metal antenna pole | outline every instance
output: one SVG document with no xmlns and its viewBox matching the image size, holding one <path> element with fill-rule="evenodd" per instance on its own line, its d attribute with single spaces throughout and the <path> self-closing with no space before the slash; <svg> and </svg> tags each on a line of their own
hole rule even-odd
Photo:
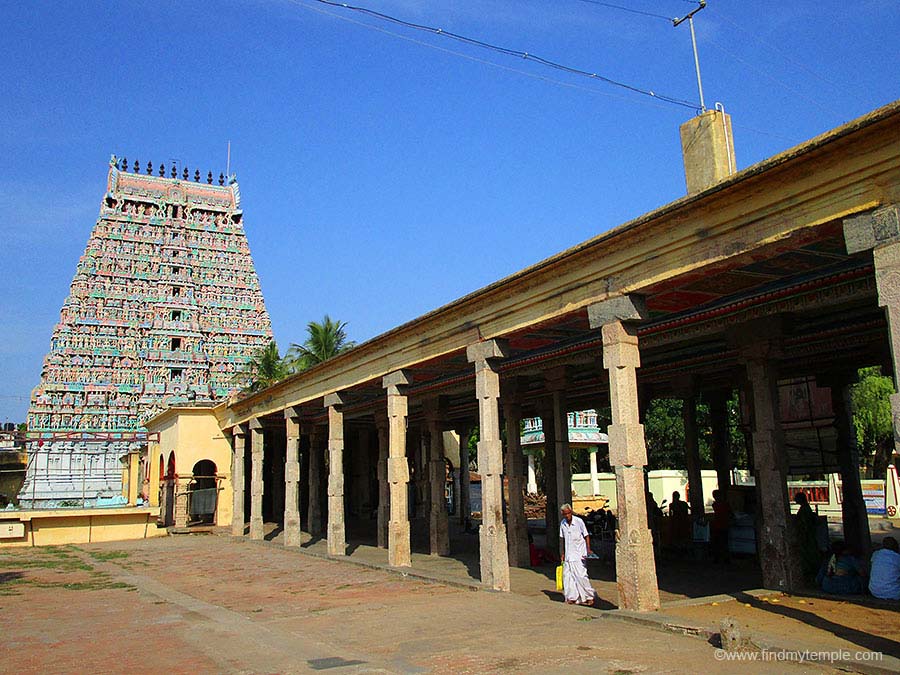
<svg viewBox="0 0 900 675">
<path fill-rule="evenodd" d="M 230 176 L 230 139 L 227 143 L 227 150 L 226 171 L 226 177 Z"/>
<path fill-rule="evenodd" d="M 697 81 L 701 108 L 701 112 L 705 112 L 706 108 L 704 99 L 696 39 L 693 21 L 693 15 L 706 7 L 706 0 L 699 0 L 699 6 L 684 17 L 673 19 L 673 27 L 676 27 L 684 21 L 688 21 L 690 28 Z"/>
</svg>

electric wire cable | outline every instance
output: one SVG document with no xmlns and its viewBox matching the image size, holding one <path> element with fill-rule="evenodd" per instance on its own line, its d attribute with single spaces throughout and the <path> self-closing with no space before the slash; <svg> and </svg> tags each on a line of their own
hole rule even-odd
<svg viewBox="0 0 900 675">
<path fill-rule="evenodd" d="M 674 18 L 660 14 L 654 13 L 605 2 L 598 0 L 578 0 L 581 2 L 619 10 L 635 14 L 664 20 L 671 23 Z"/>
<path fill-rule="evenodd" d="M 299 7 L 385 34 L 398 39 L 454 56 L 540 81 L 601 96 L 629 102 L 639 102 L 645 105 L 664 110 L 672 110 L 658 101 L 648 100 L 643 98 L 638 99 L 591 87 L 550 77 L 501 64 L 458 51 L 413 38 L 366 22 L 358 21 L 346 16 L 341 16 L 319 8 L 306 5 L 299 0 L 287 0 Z"/>
<path fill-rule="evenodd" d="M 504 47 L 435 27 L 408 21 L 364 7 L 330 0 L 314 0 L 315 2 L 332 7 L 349 10 L 381 20 L 412 29 L 426 32 L 480 48 L 534 62 L 547 67 L 571 74 L 599 81 L 668 103 L 695 110 L 701 108 L 697 103 L 658 93 L 606 77 L 600 74 L 573 67 L 527 52 Z"/>
<path fill-rule="evenodd" d="M 764 69 L 756 66 L 750 62 L 733 53 L 726 47 L 712 38 L 706 37 L 707 42 L 722 52 L 730 58 L 736 61 L 789 91 L 798 97 L 803 99 L 809 102 L 824 112 L 831 114 L 839 114 L 836 110 L 806 95 L 798 89 L 775 77 Z"/>
</svg>

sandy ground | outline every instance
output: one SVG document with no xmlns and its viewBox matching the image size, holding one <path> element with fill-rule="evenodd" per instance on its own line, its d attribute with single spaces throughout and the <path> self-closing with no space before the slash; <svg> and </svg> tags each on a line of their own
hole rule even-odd
<svg viewBox="0 0 900 675">
<path fill-rule="evenodd" d="M 0 650 L 0 671 L 12 673 L 163 672 L 188 673 L 398 672 L 473 673 L 515 672 L 550 673 L 832 672 L 821 664 L 743 664 L 718 660 L 715 648 L 704 639 L 680 635 L 617 620 L 595 609 L 570 607 L 544 596 L 478 591 L 404 577 L 390 572 L 310 556 L 274 545 L 209 535 L 57 548 L 12 550 L 0 552 L 0 607 L 4 627 Z"/>
</svg>

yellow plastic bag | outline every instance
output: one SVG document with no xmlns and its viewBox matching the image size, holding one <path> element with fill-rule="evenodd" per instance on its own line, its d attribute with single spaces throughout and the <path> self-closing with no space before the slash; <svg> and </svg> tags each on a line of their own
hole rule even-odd
<svg viewBox="0 0 900 675">
<path fill-rule="evenodd" d="M 564 586 L 563 585 L 563 566 L 559 565 L 556 569 L 556 591 L 563 591 Z"/>
</svg>

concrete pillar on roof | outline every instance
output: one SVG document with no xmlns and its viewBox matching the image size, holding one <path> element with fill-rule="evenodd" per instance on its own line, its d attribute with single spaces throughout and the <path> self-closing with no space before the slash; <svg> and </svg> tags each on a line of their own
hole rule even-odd
<svg viewBox="0 0 900 675">
<path fill-rule="evenodd" d="M 251 489 L 250 538 L 260 540 L 264 538 L 263 505 L 264 482 L 263 476 L 264 442 L 263 428 L 258 418 L 250 419 L 249 425 L 251 441 Z"/>
<path fill-rule="evenodd" d="M 646 309 L 640 297 L 621 296 L 590 306 L 588 311 L 591 328 L 601 328 L 604 368 L 608 369 L 612 424 L 608 428 L 610 462 L 615 468 L 617 492 L 616 574 L 620 608 L 641 611 L 655 611 L 660 605 L 652 537 L 648 526 L 644 473 L 647 457 L 643 426 L 639 422 L 639 408 L 636 369 L 641 365 L 636 327 L 632 323 L 647 317 Z"/>
<path fill-rule="evenodd" d="M 324 406 L 327 410 L 328 418 L 328 464 L 329 470 L 327 492 L 328 503 L 327 548 L 329 555 L 342 556 L 346 554 L 344 499 L 344 464 L 343 460 L 344 444 L 344 424 L 342 408 L 345 402 L 340 393 L 332 393 L 324 397 Z"/>
<path fill-rule="evenodd" d="M 730 392 L 725 390 L 718 390 L 704 394 L 704 399 L 708 402 L 710 413 L 711 439 L 711 452 L 717 477 L 717 487 L 726 496 L 731 484 L 732 462 L 727 404 L 730 397 Z"/>
<path fill-rule="evenodd" d="M 872 250 L 875 269 L 878 303 L 885 311 L 887 316 L 894 377 L 895 391 L 900 387 L 900 205 L 890 204 L 852 217 L 844 218 L 844 237 L 848 253 L 852 254 L 866 250 Z M 895 452 L 900 453 L 900 394 L 895 393 L 890 398 L 893 420 Z"/>
<path fill-rule="evenodd" d="M 233 490 L 232 535 L 237 536 L 243 536 L 245 528 L 245 511 L 244 507 L 245 487 L 245 475 L 244 470 L 246 431 L 242 425 L 236 425 L 232 430 L 232 446 L 233 450 L 232 461 L 232 484 Z"/>
<path fill-rule="evenodd" d="M 790 518 L 790 506 L 787 487 L 787 459 L 783 433 L 780 421 L 777 364 L 780 354 L 780 325 L 777 319 L 764 319 L 742 326 L 734 332 L 733 342 L 740 348 L 740 359 L 745 365 L 752 399 L 754 424 L 752 434 L 753 464 L 761 525 L 758 529 L 758 546 L 764 587 L 789 593 L 801 584 L 799 564 Z"/>
<path fill-rule="evenodd" d="M 702 191 L 736 172 L 736 167 L 730 115 L 718 110 L 708 110 L 692 118 L 681 125 L 680 131 L 687 190 L 688 194 L 694 194 Z"/>
<path fill-rule="evenodd" d="M 300 464 L 299 460 L 300 442 L 300 419 L 299 410 L 295 408 L 287 408 L 284 412 L 286 431 L 285 478 L 284 531 L 284 546 L 289 547 L 295 547 L 301 544 L 301 529 L 299 501 Z"/>
<path fill-rule="evenodd" d="M 832 407 L 835 418 L 837 457 L 841 479 L 841 490 L 842 524 L 844 541 L 859 556 L 866 559 L 871 549 L 871 535 L 866 507 L 862 492 L 859 469 L 860 463 L 855 431 L 853 425 L 853 414 L 850 399 L 852 385 L 857 381 L 857 373 L 853 371 L 842 371 L 817 378 L 817 384 L 830 387 Z"/>
<path fill-rule="evenodd" d="M 324 517 L 321 486 L 324 467 L 324 457 L 322 440 L 323 436 L 321 428 L 311 423 L 309 436 L 310 446 L 308 468 L 308 527 L 310 535 L 314 537 L 321 537 L 324 533 Z"/>
<path fill-rule="evenodd" d="M 507 519 L 508 551 L 509 565 L 517 567 L 530 567 L 530 556 L 527 537 L 527 520 L 525 516 L 524 494 L 525 490 L 524 459 L 521 446 L 520 425 L 522 417 L 521 406 L 521 395 L 525 387 L 523 382 L 518 378 L 511 378 L 504 381 L 501 389 L 503 397 L 503 410 L 505 422 L 507 443 L 506 462 L 506 476 L 508 488 Z"/>
<path fill-rule="evenodd" d="M 502 487 L 503 463 L 499 408 L 500 385 L 495 363 L 507 355 L 505 343 L 499 340 L 489 340 L 470 345 L 467 349 L 467 359 L 475 365 L 476 381 L 476 396 L 479 407 L 479 425 L 478 464 L 482 479 L 482 524 L 479 531 L 481 582 L 494 590 L 509 591 L 509 565 L 506 530 L 503 520 Z"/>
<path fill-rule="evenodd" d="M 408 410 L 407 389 L 411 381 L 410 375 L 401 369 L 383 377 L 383 385 L 387 392 L 388 438 L 389 449 L 387 469 L 387 473 L 390 490 L 390 519 L 388 527 L 388 550 L 389 564 L 398 567 L 411 567 L 410 528 L 408 512 L 408 495 L 409 469 L 406 453 L 406 430 Z"/>
<path fill-rule="evenodd" d="M 379 490 L 378 495 L 377 522 L 377 547 L 388 549 L 388 526 L 390 515 L 390 486 L 387 473 L 389 448 L 389 440 L 388 417 L 386 411 L 380 410 L 375 412 L 375 419 L 378 441 L 378 449 L 377 474 Z"/>
</svg>

